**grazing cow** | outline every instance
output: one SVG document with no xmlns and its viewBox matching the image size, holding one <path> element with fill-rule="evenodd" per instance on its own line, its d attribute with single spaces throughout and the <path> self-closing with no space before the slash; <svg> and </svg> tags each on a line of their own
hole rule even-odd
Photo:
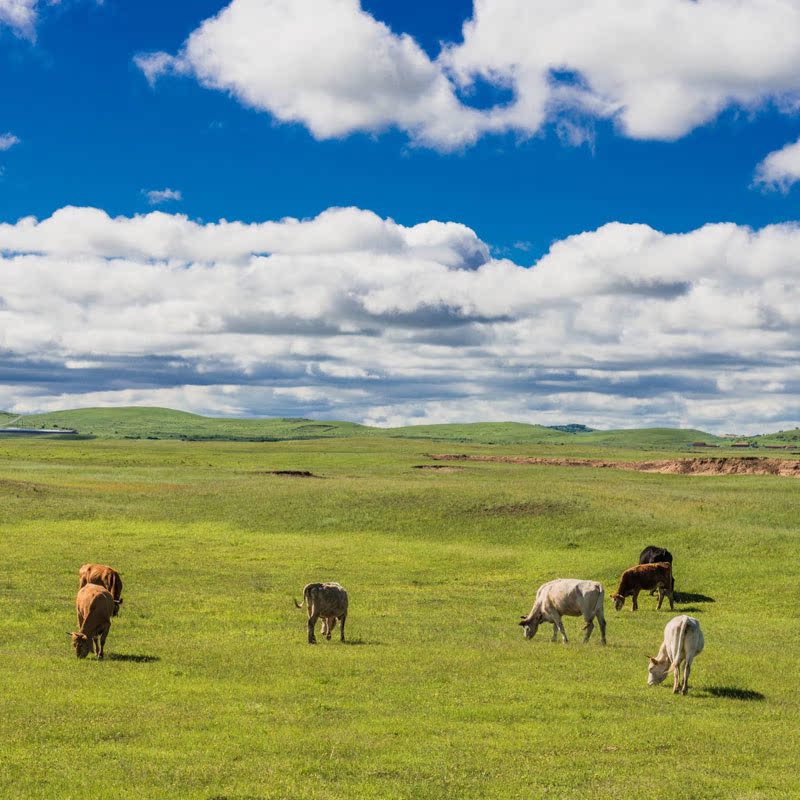
<svg viewBox="0 0 800 800">
<path fill-rule="evenodd" d="M 693 659 L 704 649 L 704 638 L 699 622 L 696 618 L 686 615 L 679 615 L 670 620 L 665 627 L 663 641 L 656 657 L 649 656 L 648 685 L 652 686 L 662 683 L 670 669 L 674 672 L 673 693 L 678 693 L 679 687 L 684 696 L 688 691 L 688 681 Z M 682 686 L 680 679 L 680 662 L 685 662 Z"/>
<path fill-rule="evenodd" d="M 112 595 L 114 599 L 114 607 L 113 616 L 117 616 L 119 608 L 123 601 L 121 597 L 122 585 L 121 577 L 117 571 L 110 567 L 103 565 L 90 563 L 82 565 L 79 571 L 79 588 L 83 587 L 87 584 L 95 584 L 105 587 Z"/>
<path fill-rule="evenodd" d="M 638 609 L 638 596 L 641 590 L 648 591 L 652 589 L 658 590 L 658 600 L 657 609 L 661 608 L 664 596 L 668 597 L 670 604 L 670 609 L 674 610 L 674 581 L 670 562 L 661 562 L 654 564 L 647 564 L 634 566 L 624 571 L 621 577 L 618 589 L 612 596 L 614 603 L 615 610 L 619 611 L 623 607 L 626 597 L 632 596 L 633 612 Z"/>
<path fill-rule="evenodd" d="M 640 553 L 639 564 L 645 564 L 666 562 L 673 563 L 673 556 L 667 549 L 654 546 L 648 546 Z"/>
<path fill-rule="evenodd" d="M 539 625 L 544 622 L 550 622 L 553 626 L 552 642 L 557 641 L 557 635 L 560 630 L 564 643 L 568 642 L 561 616 L 583 616 L 585 622 L 583 643 L 587 642 L 592 632 L 595 617 L 600 627 L 602 645 L 606 643 L 606 625 L 603 608 L 604 600 L 604 590 L 601 584 L 593 581 L 569 579 L 556 579 L 544 584 L 538 589 L 534 605 L 529 614 L 523 617 L 519 623 L 524 629 L 525 638 L 529 640 L 535 636 Z"/>
<path fill-rule="evenodd" d="M 84 585 L 78 592 L 76 599 L 76 608 L 79 631 L 69 633 L 78 658 L 85 658 L 92 648 L 97 655 L 97 659 L 102 659 L 104 654 L 104 646 L 110 627 L 115 605 L 114 599 L 111 593 L 103 587 L 92 583 Z"/>
<path fill-rule="evenodd" d="M 314 629 L 318 618 L 322 618 L 322 634 L 329 640 L 338 618 L 340 625 L 340 641 L 345 642 L 345 623 L 348 611 L 348 596 L 346 591 L 339 583 L 311 583 L 305 586 L 303 592 L 303 603 L 294 602 L 296 607 L 301 608 L 306 604 L 308 616 L 308 643 L 316 643 Z"/>
<path fill-rule="evenodd" d="M 665 562 L 673 563 L 673 556 L 667 549 L 655 546 L 648 546 L 640 553 L 639 564 L 645 564 Z M 650 595 L 655 594 L 656 589 L 651 589 Z"/>
</svg>

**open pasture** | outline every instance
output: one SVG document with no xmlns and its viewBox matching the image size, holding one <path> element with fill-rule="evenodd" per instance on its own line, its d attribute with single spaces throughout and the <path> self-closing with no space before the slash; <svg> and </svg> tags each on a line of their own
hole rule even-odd
<svg viewBox="0 0 800 800">
<path fill-rule="evenodd" d="M 797 479 L 759 476 L 691 476 L 479 462 L 427 470 L 425 453 L 443 451 L 442 442 L 365 438 L 263 443 L 97 440 L 82 441 L 10 440 L 0 442 L 0 796 L 20 798 L 415 798 L 790 798 L 799 796 L 797 655 L 800 650 Z M 700 619 L 707 645 L 694 664 L 689 696 L 673 696 L 667 685 L 647 688 L 647 655 L 656 653 L 670 612 L 643 593 L 639 612 L 614 612 L 609 598 L 620 574 L 648 543 L 669 547 L 675 558 L 677 610 Z M 565 619 L 570 644 L 551 644 L 549 624 L 527 643 L 516 621 L 531 608 L 538 585 L 555 577 L 591 578 L 605 583 L 609 646 L 580 645 L 581 620 Z M 108 635 L 105 662 L 76 660 L 66 632 L 73 629 L 78 566 L 87 561 L 112 564 L 123 574 L 125 602 Z M 350 593 L 349 642 L 306 643 L 304 614 L 291 603 L 309 580 L 339 580 Z M 456 452 L 552 455 L 565 449 L 545 446 L 458 446 Z M 632 459 L 635 453 L 603 450 L 603 457 Z M 315 478 L 272 474 L 281 471 L 310 471 Z"/>
</svg>

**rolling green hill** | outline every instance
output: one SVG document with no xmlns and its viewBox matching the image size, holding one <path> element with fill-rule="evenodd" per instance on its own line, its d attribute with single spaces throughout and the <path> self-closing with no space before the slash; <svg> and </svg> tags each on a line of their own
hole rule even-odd
<svg viewBox="0 0 800 800">
<path fill-rule="evenodd" d="M 37 429 L 64 428 L 77 430 L 80 435 L 109 439 L 166 439 L 252 441 L 274 441 L 331 438 L 376 437 L 431 440 L 456 444 L 489 444 L 598 445 L 638 450 L 685 450 L 694 442 L 723 445 L 728 441 L 698 430 L 659 428 L 601 431 L 569 426 L 558 428 L 514 422 L 496 422 L 407 426 L 394 428 L 378 428 L 340 421 L 317 421 L 301 418 L 215 418 L 157 407 L 118 407 L 78 409 L 17 417 L 6 413 L 0 414 L 0 426 L 14 420 L 14 426 Z"/>
</svg>

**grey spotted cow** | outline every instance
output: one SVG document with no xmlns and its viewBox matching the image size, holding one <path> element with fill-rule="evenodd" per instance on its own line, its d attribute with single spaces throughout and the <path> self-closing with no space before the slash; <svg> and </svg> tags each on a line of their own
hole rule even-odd
<svg viewBox="0 0 800 800">
<path fill-rule="evenodd" d="M 303 603 L 294 602 L 296 607 L 301 608 L 306 605 L 308 616 L 308 643 L 317 643 L 314 630 L 318 618 L 322 618 L 322 634 L 329 640 L 338 619 L 340 623 L 340 641 L 345 642 L 345 626 L 348 610 L 348 595 L 345 589 L 337 583 L 310 583 L 305 586 L 303 592 Z"/>
</svg>

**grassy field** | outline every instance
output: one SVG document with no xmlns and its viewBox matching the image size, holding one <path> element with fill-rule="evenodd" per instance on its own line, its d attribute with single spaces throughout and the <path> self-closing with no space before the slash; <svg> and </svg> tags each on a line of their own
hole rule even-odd
<svg viewBox="0 0 800 800">
<path fill-rule="evenodd" d="M 18 798 L 409 798 L 797 798 L 800 794 L 797 740 L 800 712 L 796 675 L 800 642 L 797 479 L 748 476 L 699 477 L 477 462 L 449 471 L 413 469 L 445 445 L 424 440 L 363 437 L 266 443 L 16 439 L 0 440 L 0 752 L 0 796 Z M 599 579 L 611 594 L 618 576 L 648 543 L 666 546 L 675 554 L 676 587 L 686 600 L 675 609 L 699 617 L 707 649 L 695 662 L 689 697 L 646 686 L 646 654 L 656 652 L 669 614 L 647 597 L 637 613 L 607 609 L 609 646 L 581 645 L 579 620 L 566 620 L 570 645 L 551 644 L 546 629 L 528 643 L 516 623 L 531 607 L 538 584 L 558 576 Z M 73 629 L 77 568 L 85 561 L 109 562 L 123 573 L 125 604 L 111 627 L 105 662 L 75 659 L 66 632 Z M 311 580 L 338 580 L 350 591 L 349 643 L 306 644 L 304 618 L 290 600 Z M 544 455 L 634 458 L 638 451 L 555 444 L 496 446 L 458 444 L 454 451 Z M 319 478 L 293 478 L 270 474 L 270 470 L 310 470 Z"/>
</svg>

